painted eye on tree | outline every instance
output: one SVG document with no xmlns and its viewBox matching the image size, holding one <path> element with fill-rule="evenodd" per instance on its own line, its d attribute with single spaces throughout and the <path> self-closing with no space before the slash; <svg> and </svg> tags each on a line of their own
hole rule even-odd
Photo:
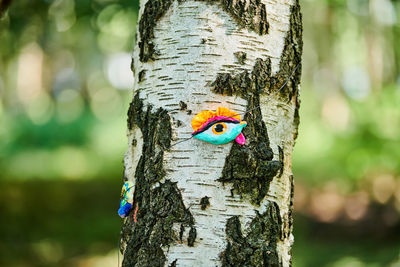
<svg viewBox="0 0 400 267">
<path fill-rule="evenodd" d="M 218 123 L 212 126 L 212 130 L 214 134 L 219 135 L 220 135 L 226 132 L 227 130 L 227 125 L 223 122 L 219 122 L 221 123 Z"/>
<path fill-rule="evenodd" d="M 235 139 L 238 144 L 243 145 L 245 141 L 244 135 L 241 133 L 243 129 L 247 124 L 246 122 L 240 120 L 240 115 L 227 109 L 228 108 L 218 107 L 216 112 L 207 110 L 201 112 L 196 115 L 192 120 L 192 127 L 194 131 L 192 134 L 192 136 L 198 139 L 217 145 L 221 144 L 225 144 Z"/>
</svg>

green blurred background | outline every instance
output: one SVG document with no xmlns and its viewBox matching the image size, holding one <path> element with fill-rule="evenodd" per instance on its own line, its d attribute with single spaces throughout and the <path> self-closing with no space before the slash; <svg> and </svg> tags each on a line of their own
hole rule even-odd
<svg viewBox="0 0 400 267">
<path fill-rule="evenodd" d="M 79 0 L 15 0 L 0 22 L 0 266 L 117 266 L 117 248 L 121 221 L 117 214 L 123 169 L 123 154 L 127 147 L 126 130 L 126 116 L 133 82 L 130 70 L 130 54 L 132 50 L 138 10 L 138 0 Z M 294 266 L 400 266 L 400 23 L 400 2 L 385 0 L 302 0 L 304 24 L 304 49 L 301 97 L 301 124 L 293 161 L 293 167 L 296 180 Z"/>
</svg>

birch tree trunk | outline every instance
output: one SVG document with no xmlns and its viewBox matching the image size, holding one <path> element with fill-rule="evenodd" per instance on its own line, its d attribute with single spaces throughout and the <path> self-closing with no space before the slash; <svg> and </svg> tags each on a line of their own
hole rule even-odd
<svg viewBox="0 0 400 267">
<path fill-rule="evenodd" d="M 297 134 L 298 122 L 300 68 L 290 77 L 297 64 L 301 62 L 302 46 L 302 23 L 298 0 L 212 0 L 206 1 L 142 0 L 140 5 L 139 24 L 132 65 L 135 75 L 134 96 L 128 112 L 128 126 L 129 148 L 125 157 L 125 179 L 135 183 L 134 205 L 138 205 L 137 220 L 135 224 L 132 214 L 124 220 L 121 237 L 121 251 L 123 255 L 123 266 L 291 266 L 293 178 L 291 168 L 292 151 Z M 193 138 L 185 142 L 175 144 L 191 136 L 191 119 L 202 110 L 214 110 L 218 107 L 225 107 L 239 113 L 254 110 L 241 118 L 248 122 L 243 132 L 246 138 L 244 147 L 234 143 L 214 145 Z M 289 79 L 285 88 L 269 98 Z"/>
</svg>

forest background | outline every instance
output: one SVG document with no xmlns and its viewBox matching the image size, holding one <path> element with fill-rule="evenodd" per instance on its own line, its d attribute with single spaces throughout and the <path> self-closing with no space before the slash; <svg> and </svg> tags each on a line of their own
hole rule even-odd
<svg viewBox="0 0 400 267">
<path fill-rule="evenodd" d="M 117 252 L 121 220 L 117 215 L 123 170 L 123 154 L 127 148 L 126 121 L 129 102 L 132 97 L 133 80 L 130 66 L 139 5 L 138 0 L 79 0 L 22 0 L 13 2 L 0 21 L 0 266 L 117 266 Z M 304 46 L 299 137 L 294 151 L 293 164 L 295 186 L 294 267 L 322 266 L 400 266 L 400 21 L 400 1 L 378 0 L 302 0 Z"/>
</svg>

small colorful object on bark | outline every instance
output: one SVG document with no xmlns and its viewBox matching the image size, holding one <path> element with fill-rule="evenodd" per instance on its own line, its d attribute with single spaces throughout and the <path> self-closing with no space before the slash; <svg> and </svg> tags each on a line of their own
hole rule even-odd
<svg viewBox="0 0 400 267">
<path fill-rule="evenodd" d="M 218 107 L 216 111 L 211 111 L 207 110 L 201 112 L 194 117 L 191 123 L 194 130 L 192 136 L 196 138 L 216 145 L 221 144 L 225 144 L 233 140 L 235 140 L 239 145 L 244 145 L 245 141 L 245 138 L 242 132 L 243 128 L 247 125 L 246 121 L 240 121 L 240 115 L 226 108 L 222 107 Z"/>
<path fill-rule="evenodd" d="M 133 183 L 128 181 L 129 182 L 125 182 L 122 188 L 121 196 L 122 198 L 120 203 L 120 207 L 118 211 L 118 215 L 122 218 L 125 218 L 129 213 L 132 208 L 133 204 L 134 185 Z"/>
</svg>

